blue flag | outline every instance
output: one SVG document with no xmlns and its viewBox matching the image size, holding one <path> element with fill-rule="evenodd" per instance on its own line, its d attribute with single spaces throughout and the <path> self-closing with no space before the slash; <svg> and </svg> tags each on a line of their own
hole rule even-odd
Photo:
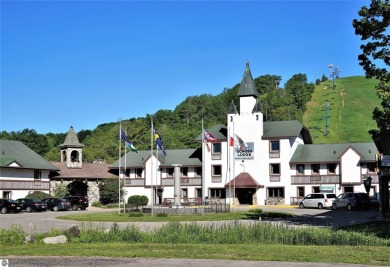
<svg viewBox="0 0 390 267">
<path fill-rule="evenodd" d="M 164 147 L 162 143 L 162 140 L 158 132 L 153 125 L 153 130 L 154 140 L 155 140 L 158 147 L 163 153 L 166 157 L 166 152 Z"/>
</svg>

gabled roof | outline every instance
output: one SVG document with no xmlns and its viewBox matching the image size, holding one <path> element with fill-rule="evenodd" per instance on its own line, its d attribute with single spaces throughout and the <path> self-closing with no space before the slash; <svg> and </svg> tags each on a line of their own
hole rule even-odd
<svg viewBox="0 0 390 267">
<path fill-rule="evenodd" d="M 173 150 L 166 150 L 166 157 L 159 151 L 158 159 L 161 167 L 168 166 L 172 166 L 172 164 L 181 164 L 184 166 L 202 166 L 202 154 L 201 149 L 177 149 Z M 120 158 L 121 168 L 125 166 L 129 168 L 143 167 L 145 163 L 151 156 L 151 151 L 138 151 L 138 153 L 130 152 L 126 154 L 126 165 L 125 162 L 125 155 Z M 110 169 L 119 169 L 119 160 L 109 166 Z M 156 151 L 153 151 L 153 154 L 156 158 Z"/>
<path fill-rule="evenodd" d="M 239 97 L 252 96 L 256 98 L 258 97 L 258 93 L 254 83 L 253 80 L 251 72 L 249 66 L 249 62 L 247 62 L 243 77 L 237 94 Z"/>
<path fill-rule="evenodd" d="M 57 167 L 60 171 L 56 174 L 50 176 L 58 179 L 59 178 L 86 178 L 84 179 L 93 178 L 109 178 L 118 177 L 117 175 L 109 172 L 109 164 L 93 163 L 83 163 L 82 168 L 68 168 L 65 162 L 53 162 L 53 165 Z"/>
<path fill-rule="evenodd" d="M 63 148 L 69 147 L 76 148 L 81 148 L 85 146 L 79 142 L 78 138 L 72 126 L 71 126 L 66 136 L 64 143 L 58 146 L 58 147 L 62 149 Z"/>
<path fill-rule="evenodd" d="M 340 162 L 340 157 L 345 153 L 347 149 L 353 149 L 361 157 L 361 161 L 366 162 L 374 162 L 377 149 L 374 143 L 349 143 L 345 144 L 311 144 L 299 145 L 296 150 L 289 163 L 303 163 Z"/>
<path fill-rule="evenodd" d="M 0 167 L 8 167 L 26 169 L 49 170 L 54 171 L 59 169 L 49 162 L 34 151 L 22 143 L 18 141 L 4 140 L 0 140 Z M 15 162 L 19 166 L 14 165 Z"/>
<path fill-rule="evenodd" d="M 303 140 L 307 144 L 312 144 L 312 139 L 309 130 L 298 121 L 294 120 L 292 121 L 270 121 L 264 122 L 264 126 L 263 139 L 281 138 L 285 138 L 296 137 L 302 135 Z"/>
<path fill-rule="evenodd" d="M 232 180 L 225 185 L 225 188 L 233 187 L 238 188 L 260 188 L 261 186 L 256 181 L 249 173 L 243 172 L 238 175 Z"/>
</svg>

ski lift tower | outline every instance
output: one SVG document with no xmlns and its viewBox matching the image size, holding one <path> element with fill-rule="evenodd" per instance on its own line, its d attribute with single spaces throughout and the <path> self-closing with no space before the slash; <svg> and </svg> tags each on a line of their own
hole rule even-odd
<svg viewBox="0 0 390 267">
<path fill-rule="evenodd" d="M 329 125 L 328 121 L 329 115 L 330 104 L 329 103 L 325 103 L 324 105 L 323 103 L 323 106 L 325 110 L 325 117 L 326 121 L 325 124 L 326 122 L 325 127 L 325 131 L 324 135 L 327 136 L 328 136 L 329 129 Z"/>
<path fill-rule="evenodd" d="M 333 68 L 333 64 L 329 64 L 328 66 L 330 70 L 330 74 L 329 79 L 332 79 Z"/>
</svg>

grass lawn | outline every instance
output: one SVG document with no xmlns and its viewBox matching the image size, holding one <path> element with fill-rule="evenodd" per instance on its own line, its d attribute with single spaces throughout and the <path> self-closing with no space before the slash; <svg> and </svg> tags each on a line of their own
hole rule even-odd
<svg viewBox="0 0 390 267">
<path fill-rule="evenodd" d="M 118 212 L 106 212 L 83 214 L 74 214 L 63 216 L 56 217 L 60 219 L 82 221 L 88 221 L 111 222 L 157 222 L 180 221 L 210 221 L 233 220 L 244 219 L 248 217 L 248 212 L 239 211 L 241 212 L 221 213 L 208 213 L 203 215 L 197 214 L 192 215 L 188 214 L 184 215 L 169 215 L 165 217 L 161 217 L 157 215 L 149 215 L 147 214 L 141 217 L 131 217 L 130 213 L 122 214 L 124 213 L 118 214 Z M 291 217 L 295 215 L 284 213 L 273 212 L 263 213 L 265 214 L 269 214 L 275 217 L 289 216 Z"/>
<path fill-rule="evenodd" d="M 373 239 L 384 240 L 390 240 L 390 220 L 383 220 L 352 226 L 344 227 L 340 233 L 335 229 L 327 229 L 323 228 L 302 230 L 306 240 L 308 240 L 307 245 L 293 245 L 264 241 L 246 242 L 245 238 L 255 235 L 254 228 L 248 231 L 243 228 L 239 228 L 238 232 L 219 232 L 227 236 L 231 235 L 231 239 L 227 238 L 226 240 L 237 240 L 233 243 L 216 241 L 216 235 L 211 239 L 198 242 L 183 242 L 166 242 L 134 241 L 139 235 L 133 231 L 130 239 L 135 242 L 97 239 L 90 241 L 75 239 L 66 244 L 56 245 L 46 245 L 41 242 L 19 245 L 12 240 L 17 234 L 3 233 L 11 242 L 1 242 L 0 258 L 5 258 L 13 256 L 83 256 L 90 257 L 94 256 L 131 258 L 135 257 L 144 258 L 222 259 L 227 260 L 274 261 L 303 262 L 322 262 L 360 264 L 383 266 L 390 266 L 390 245 L 348 245 L 353 235 L 368 236 Z M 230 220 L 243 219 L 257 211 L 245 212 L 225 213 L 198 215 L 170 215 L 163 217 L 146 215 L 141 217 L 131 217 L 127 214 L 120 214 L 113 212 L 82 214 L 75 214 L 59 217 L 65 219 L 84 221 L 120 222 L 183 221 L 203 221 Z M 339 245 L 311 245 L 309 241 L 314 239 L 321 235 L 321 241 L 341 236 Z M 271 240 L 276 240 L 271 236 L 289 236 L 294 231 L 285 232 L 281 229 L 270 230 L 262 232 Z M 170 229 L 166 229 L 166 232 L 177 240 L 186 235 L 180 227 L 174 226 Z M 281 217 L 290 215 L 285 213 L 271 212 L 266 216 Z M 204 234 L 202 228 L 188 227 L 197 235 Z M 96 231 L 92 230 L 89 235 L 95 235 Z M 390 244 L 386 241 L 379 244 Z M 110 236 L 118 236 L 115 232 Z M 263 235 L 257 231 L 256 235 Z"/>
</svg>

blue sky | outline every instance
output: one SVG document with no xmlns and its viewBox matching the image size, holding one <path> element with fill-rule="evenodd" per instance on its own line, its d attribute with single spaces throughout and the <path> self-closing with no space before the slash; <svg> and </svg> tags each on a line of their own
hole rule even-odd
<svg viewBox="0 0 390 267">
<path fill-rule="evenodd" d="M 172 110 L 188 96 L 207 94 L 216 95 L 240 82 L 248 60 L 253 77 L 269 74 L 282 76 L 282 85 L 296 73 L 305 73 L 311 83 L 324 74 L 329 75 L 329 63 L 341 68 L 341 77 L 365 75 L 357 60 L 361 42 L 354 32 L 352 21 L 360 8 L 370 1 L 346 1 L 146 1 L 1 1 L 1 104 L 0 131 L 19 131 L 26 128 L 34 129 L 39 133 L 65 133 L 72 125 L 77 132 L 83 129 L 93 130 L 100 124 L 153 114 L 162 108 Z"/>
</svg>

